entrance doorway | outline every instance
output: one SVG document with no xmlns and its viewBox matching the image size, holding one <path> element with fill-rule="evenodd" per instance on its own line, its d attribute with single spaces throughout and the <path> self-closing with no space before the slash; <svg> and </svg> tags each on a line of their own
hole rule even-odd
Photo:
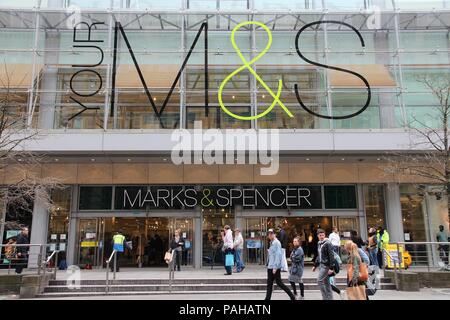
<svg viewBox="0 0 450 320">
<path fill-rule="evenodd" d="M 165 267 L 164 254 L 169 248 L 170 240 L 174 233 L 175 229 L 180 229 L 182 235 L 185 239 L 185 244 L 182 255 L 182 265 L 191 265 L 193 261 L 193 220 L 185 218 L 180 219 L 161 217 L 144 218 L 140 217 L 133 218 L 127 217 L 112 217 L 110 218 L 80 219 L 78 226 L 78 263 L 82 268 L 89 267 L 106 267 L 106 261 L 110 256 L 112 252 L 112 238 L 116 231 L 120 231 L 125 237 L 127 244 L 124 253 L 119 255 L 119 265 L 123 267 Z"/>
<path fill-rule="evenodd" d="M 203 260 L 203 266 L 223 265 L 222 247 L 223 243 L 221 235 L 221 231 L 225 225 L 229 225 L 233 231 L 235 227 L 234 213 L 232 207 L 227 209 L 203 209 L 203 222 L 202 220 L 203 244 L 202 252 Z"/>
<path fill-rule="evenodd" d="M 331 231 L 332 227 L 332 217 L 323 216 L 321 217 L 268 217 L 250 218 L 246 219 L 245 242 L 245 251 L 246 263 L 253 264 L 265 265 L 267 260 L 267 250 L 270 244 L 267 235 L 267 230 L 272 228 L 278 233 L 278 226 L 282 226 L 286 233 L 288 241 L 288 246 L 286 249 L 286 254 L 289 258 L 292 248 L 292 242 L 295 236 L 301 237 L 302 246 L 305 253 L 305 261 L 311 261 L 315 258 L 317 250 L 317 245 L 318 241 L 316 233 L 317 229 L 321 228 L 325 230 L 328 235 Z"/>
</svg>

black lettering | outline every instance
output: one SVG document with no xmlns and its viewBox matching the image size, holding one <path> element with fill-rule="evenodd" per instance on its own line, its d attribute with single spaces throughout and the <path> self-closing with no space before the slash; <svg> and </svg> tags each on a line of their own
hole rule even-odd
<svg viewBox="0 0 450 320">
<path fill-rule="evenodd" d="M 352 29 L 358 36 L 361 42 L 362 47 L 366 47 L 362 36 L 358 30 L 349 24 L 343 22 L 330 20 L 325 20 L 323 21 L 317 21 L 307 24 L 300 29 L 297 34 L 295 42 L 296 50 L 301 59 L 313 65 L 343 72 L 349 73 L 359 78 L 363 81 L 367 88 L 367 98 L 365 104 L 361 109 L 354 113 L 348 115 L 340 116 L 334 116 L 322 115 L 315 112 L 308 108 L 303 102 L 301 98 L 299 93 L 297 84 L 294 85 L 295 94 L 298 101 L 302 108 L 309 113 L 320 118 L 336 120 L 340 120 L 347 119 L 354 117 L 360 114 L 366 110 L 370 103 L 371 99 L 371 91 L 370 86 L 367 80 L 361 75 L 353 71 L 341 68 L 318 63 L 307 58 L 302 54 L 299 48 L 299 38 L 302 32 L 306 29 L 314 25 L 318 25 L 326 23 L 338 24 L 346 26 Z"/>
</svg>

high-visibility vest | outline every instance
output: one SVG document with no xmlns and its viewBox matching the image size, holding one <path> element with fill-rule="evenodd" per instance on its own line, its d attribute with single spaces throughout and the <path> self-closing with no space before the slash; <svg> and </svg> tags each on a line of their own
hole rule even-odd
<svg viewBox="0 0 450 320">
<path fill-rule="evenodd" d="M 387 244 L 388 246 L 390 238 L 389 235 L 389 234 L 385 229 L 384 232 L 382 236 L 380 238 L 380 234 L 381 233 L 377 232 L 377 240 L 378 244 L 377 244 L 379 249 L 383 248 L 384 250 L 386 247 Z"/>
<path fill-rule="evenodd" d="M 119 252 L 123 252 L 124 251 L 124 247 L 123 244 L 125 240 L 125 238 L 124 236 L 120 234 L 117 234 L 113 236 L 113 249 Z"/>
</svg>

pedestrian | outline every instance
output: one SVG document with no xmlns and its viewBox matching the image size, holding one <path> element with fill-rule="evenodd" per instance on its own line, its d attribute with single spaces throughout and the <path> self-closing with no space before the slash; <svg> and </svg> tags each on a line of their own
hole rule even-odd
<svg viewBox="0 0 450 320">
<path fill-rule="evenodd" d="M 389 243 L 390 238 L 389 235 L 388 231 L 386 230 L 381 226 L 380 225 L 377 229 L 377 241 L 378 251 L 377 255 L 379 267 L 383 268 L 384 263 L 383 258 L 383 251 Z"/>
<path fill-rule="evenodd" d="M 331 234 L 330 232 L 329 239 L 332 245 L 332 247 L 335 253 L 339 255 L 340 253 L 340 238 L 339 233 L 337 227 L 333 227 L 333 230 Z"/>
<path fill-rule="evenodd" d="M 16 257 L 17 252 L 16 247 L 16 238 L 12 237 L 13 238 L 9 238 L 5 246 L 5 253 L 3 261 L 4 264 L 12 264 L 12 260 Z"/>
<path fill-rule="evenodd" d="M 362 248 L 365 244 L 361 237 L 359 236 L 358 235 L 357 231 L 353 230 L 351 232 L 351 241 L 356 244 L 358 248 Z"/>
<path fill-rule="evenodd" d="M 371 227 L 369 230 L 368 235 L 367 246 L 368 254 L 369 252 L 370 265 L 378 265 L 378 261 L 377 256 L 378 252 L 377 237 L 375 228 Z"/>
<path fill-rule="evenodd" d="M 174 252 L 174 256 L 175 260 L 173 265 L 176 266 L 177 271 L 181 271 L 182 252 L 185 240 L 182 237 L 181 233 L 181 229 L 176 229 L 174 234 L 171 240 L 170 247 Z"/>
<path fill-rule="evenodd" d="M 223 242 L 222 251 L 224 254 L 224 266 L 226 271 L 225 275 L 231 275 L 232 273 L 232 268 L 233 264 L 227 266 L 227 255 L 234 255 L 233 246 L 233 238 L 231 229 L 229 225 L 225 225 L 224 227 L 224 231 L 222 233 L 222 238 Z"/>
<path fill-rule="evenodd" d="M 283 253 L 283 265 L 281 271 L 283 272 L 287 272 L 288 270 L 288 268 L 286 256 L 286 250 L 288 246 L 288 238 L 287 234 L 282 225 L 278 225 L 279 235 L 279 240 L 281 244 Z"/>
<path fill-rule="evenodd" d="M 444 263 L 446 265 L 448 265 L 449 261 L 449 245 L 447 244 L 439 244 L 438 247 L 439 254 L 441 259 Z M 437 242 L 440 243 L 450 242 L 449 236 L 445 230 L 443 225 L 439 225 L 439 230 L 436 235 Z"/>
<path fill-rule="evenodd" d="M 122 255 L 127 245 L 125 236 L 123 235 L 121 230 L 118 231 L 116 231 L 116 232 L 112 239 L 112 244 L 113 250 L 116 250 L 116 254 L 115 260 L 112 261 L 110 267 L 111 271 L 114 271 L 114 268 L 118 273 L 120 269 L 119 265 L 119 261 L 120 255 Z"/>
<path fill-rule="evenodd" d="M 289 296 L 291 300 L 295 300 L 295 296 L 293 294 L 286 285 L 282 282 L 281 278 L 282 258 L 282 249 L 280 241 L 277 238 L 273 229 L 268 229 L 268 237 L 270 241 L 270 246 L 268 252 L 267 275 L 268 273 L 267 283 L 267 287 L 266 296 L 265 300 L 270 300 L 272 295 L 273 285 L 274 280 L 278 286 L 286 292 Z"/>
<path fill-rule="evenodd" d="M 318 246 L 317 258 L 314 262 L 313 273 L 319 266 L 319 271 L 318 275 L 317 280 L 322 296 L 323 300 L 333 300 L 332 291 L 330 281 L 330 276 L 334 275 L 334 272 L 336 261 L 334 257 L 333 249 L 330 241 L 326 237 L 324 229 L 318 229 L 317 231 L 318 241 L 319 239 Z"/>
<path fill-rule="evenodd" d="M 17 264 L 15 269 L 15 273 L 17 274 L 21 274 L 28 260 L 28 256 L 29 246 L 26 246 L 30 243 L 28 233 L 29 235 L 29 230 L 27 227 L 23 227 L 20 233 L 17 237 L 16 245 L 17 244 L 18 245 L 16 250 L 16 254 Z"/>
<path fill-rule="evenodd" d="M 351 241 L 347 241 L 345 244 L 345 248 L 349 255 L 347 266 L 347 284 L 348 288 L 363 287 L 360 292 L 362 293 L 361 297 L 357 297 L 360 299 L 364 298 L 365 301 L 367 297 L 365 292 L 366 288 L 365 284 L 366 280 L 363 280 L 362 277 L 363 276 L 360 272 L 360 265 L 364 263 L 363 259 L 360 255 L 359 249 L 357 245 Z M 351 295 L 348 296 L 351 298 Z M 352 298 L 355 299 L 355 297 Z"/>
<path fill-rule="evenodd" d="M 291 266 L 290 273 L 288 278 L 293 290 L 294 295 L 296 296 L 297 300 L 304 300 L 304 284 L 302 279 L 304 268 L 304 252 L 301 246 L 301 242 L 300 237 L 296 236 L 293 240 L 293 249 L 290 256 L 291 262 Z M 297 296 L 296 283 L 299 283 L 300 294 Z"/>
<path fill-rule="evenodd" d="M 238 273 L 242 271 L 245 267 L 243 260 L 242 254 L 244 246 L 244 240 L 241 233 L 239 228 L 234 229 L 235 235 L 233 245 L 233 247 L 235 251 L 235 258 L 236 272 Z"/>
</svg>

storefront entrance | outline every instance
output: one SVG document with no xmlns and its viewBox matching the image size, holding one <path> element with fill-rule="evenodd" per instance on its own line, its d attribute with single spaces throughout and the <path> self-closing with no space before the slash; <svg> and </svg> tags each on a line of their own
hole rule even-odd
<svg viewBox="0 0 450 320">
<path fill-rule="evenodd" d="M 324 229 L 327 235 L 332 232 L 332 226 L 337 226 L 342 240 L 350 239 L 350 233 L 353 229 L 359 232 L 359 226 L 357 217 L 341 217 L 319 216 L 315 217 L 272 217 L 246 218 L 245 235 L 245 253 L 246 263 L 253 264 L 265 265 L 267 258 L 267 251 L 269 244 L 267 237 L 267 230 L 270 228 L 277 230 L 278 226 L 282 226 L 287 234 L 288 240 L 288 245 L 286 254 L 288 258 L 292 249 L 292 242 L 295 236 L 299 236 L 301 240 L 303 249 L 305 253 L 305 261 L 310 262 L 314 259 L 317 253 L 317 246 L 318 240 L 316 234 L 318 228 Z"/>
<path fill-rule="evenodd" d="M 120 266 L 127 267 L 161 267 L 166 266 L 164 259 L 164 254 L 168 250 L 171 237 L 176 229 L 180 229 L 183 236 L 186 240 L 182 258 L 183 265 L 192 265 L 193 259 L 192 249 L 193 247 L 193 224 L 192 219 L 180 219 L 160 217 L 150 218 L 111 217 L 111 218 L 80 219 L 78 230 L 78 263 L 81 268 L 98 267 L 106 267 L 106 261 L 112 253 L 112 238 L 116 231 L 120 231 L 125 236 L 127 243 L 127 247 L 123 254 L 119 255 L 119 260 Z"/>
</svg>

